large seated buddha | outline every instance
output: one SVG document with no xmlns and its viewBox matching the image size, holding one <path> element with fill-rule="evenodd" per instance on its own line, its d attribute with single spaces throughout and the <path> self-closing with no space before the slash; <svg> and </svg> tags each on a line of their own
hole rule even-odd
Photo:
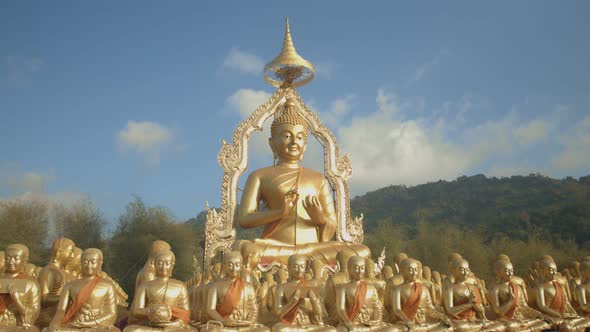
<svg viewBox="0 0 590 332">
<path fill-rule="evenodd" d="M 305 255 L 313 259 L 319 259 L 328 264 L 334 264 L 336 255 L 342 248 L 350 248 L 363 257 L 370 257 L 370 250 L 364 245 L 333 241 L 337 228 L 335 209 L 332 191 L 329 183 L 322 173 L 301 166 L 300 162 L 303 158 L 307 143 L 307 126 L 305 120 L 297 111 L 296 105 L 289 97 L 282 107 L 282 111 L 276 116 L 271 126 L 271 135 L 269 142 L 275 160 L 274 165 L 253 171 L 249 176 L 244 187 L 238 213 L 238 224 L 244 228 L 264 227 L 261 238 L 250 241 L 236 241 L 234 248 L 250 246 L 259 251 L 262 263 L 276 261 L 287 263 L 288 257 L 295 254 Z"/>
</svg>

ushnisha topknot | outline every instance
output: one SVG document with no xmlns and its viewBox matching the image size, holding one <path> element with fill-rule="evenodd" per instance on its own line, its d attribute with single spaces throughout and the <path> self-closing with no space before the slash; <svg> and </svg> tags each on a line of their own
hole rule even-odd
<svg viewBox="0 0 590 332">
<path fill-rule="evenodd" d="M 297 111 L 296 105 L 292 98 L 287 98 L 285 102 L 282 106 L 282 110 L 275 116 L 274 120 L 271 125 L 271 137 L 275 137 L 279 134 L 278 131 L 279 127 L 284 124 L 297 125 L 302 125 L 307 131 L 307 125 L 304 118 L 300 115 Z"/>
</svg>

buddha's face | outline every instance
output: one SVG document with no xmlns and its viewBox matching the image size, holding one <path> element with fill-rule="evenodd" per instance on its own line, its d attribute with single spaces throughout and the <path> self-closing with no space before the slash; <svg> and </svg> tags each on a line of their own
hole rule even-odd
<svg viewBox="0 0 590 332">
<path fill-rule="evenodd" d="M 360 280 L 364 278 L 365 274 L 366 265 L 364 259 L 353 259 L 357 257 L 353 257 L 349 262 L 348 267 L 350 279 L 354 281 Z"/>
<path fill-rule="evenodd" d="M 461 282 L 466 280 L 470 274 L 470 270 L 468 261 L 463 260 L 460 262 L 455 263 L 455 266 L 453 270 L 453 276 L 456 280 Z"/>
<path fill-rule="evenodd" d="M 498 277 L 500 280 L 505 282 L 511 280 L 511 279 L 514 275 L 514 271 L 512 263 L 508 262 L 505 262 L 499 266 L 497 273 Z"/>
<path fill-rule="evenodd" d="M 291 279 L 297 280 L 301 279 L 305 277 L 306 268 L 307 264 L 305 257 L 299 256 L 294 259 L 290 260 L 288 266 L 289 276 L 290 274 Z"/>
<path fill-rule="evenodd" d="M 287 279 L 288 277 L 288 273 L 286 269 L 282 268 L 280 269 L 279 269 L 277 273 L 278 275 L 278 279 L 280 283 L 284 283 Z"/>
<path fill-rule="evenodd" d="M 557 268 L 555 262 L 544 262 L 543 267 L 543 273 L 546 281 L 554 281 L 557 274 Z"/>
<path fill-rule="evenodd" d="M 156 276 L 161 277 L 169 277 L 171 276 L 174 265 L 174 260 L 172 256 L 168 254 L 163 254 L 157 256 L 154 262 L 155 268 Z"/>
<path fill-rule="evenodd" d="M 305 126 L 299 125 L 284 124 L 279 127 L 275 136 L 273 136 L 269 139 L 269 143 L 274 153 L 278 156 L 279 160 L 288 161 L 296 161 L 301 160 L 306 149 L 307 135 Z"/>
<path fill-rule="evenodd" d="M 406 264 L 402 264 L 402 273 L 404 280 L 412 281 L 416 281 L 418 279 L 419 271 L 419 267 L 417 263 L 418 262 L 413 261 Z"/>
<path fill-rule="evenodd" d="M 23 271 L 27 263 L 27 257 L 25 257 L 25 253 L 21 250 L 15 249 L 8 249 L 5 253 L 5 268 L 6 272 L 11 273 L 19 273 Z"/>
<path fill-rule="evenodd" d="M 94 276 L 99 274 L 101 270 L 102 264 L 102 257 L 97 253 L 91 252 L 89 253 L 83 253 L 80 259 L 82 272 L 82 276 Z"/>
<path fill-rule="evenodd" d="M 67 244 L 60 248 L 57 252 L 57 259 L 63 264 L 67 264 L 71 262 L 74 257 L 74 245 L 72 244 Z"/>
<path fill-rule="evenodd" d="M 241 257 L 236 255 L 237 256 L 229 256 L 225 261 L 224 266 L 227 276 L 231 278 L 234 278 L 239 276 L 242 269 L 242 265 L 243 265 Z"/>
</svg>

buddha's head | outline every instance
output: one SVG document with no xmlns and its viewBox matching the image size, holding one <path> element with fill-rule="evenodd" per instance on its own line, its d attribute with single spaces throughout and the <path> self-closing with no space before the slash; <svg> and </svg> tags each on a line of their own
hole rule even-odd
<svg viewBox="0 0 590 332">
<path fill-rule="evenodd" d="M 430 267 L 426 265 L 423 266 L 422 276 L 425 280 L 432 281 L 432 272 Z"/>
<path fill-rule="evenodd" d="M 284 103 L 280 112 L 275 118 L 271 125 L 271 136 L 269 139 L 269 144 L 273 153 L 274 158 L 280 161 L 295 162 L 302 160 L 307 144 L 307 125 L 303 117 L 298 114 L 295 102 L 291 98 L 287 98 L 286 102 Z"/>
<path fill-rule="evenodd" d="M 21 244 L 11 244 L 6 248 L 4 257 L 5 271 L 10 274 L 23 273 L 28 262 L 29 254 L 29 250 L 25 245 Z"/>
<path fill-rule="evenodd" d="M 411 282 L 415 281 L 419 278 L 420 270 L 419 266 L 418 261 L 414 259 L 409 258 L 404 260 L 400 263 L 400 272 L 402 275 L 404 279 L 404 281 L 411 281 Z"/>
<path fill-rule="evenodd" d="M 307 266 L 308 260 L 306 256 L 302 255 L 292 255 L 288 258 L 288 262 L 287 266 L 290 278 L 293 280 L 299 280 L 305 277 Z"/>
<path fill-rule="evenodd" d="M 73 241 L 67 238 L 58 238 L 53 242 L 52 249 L 52 253 L 53 261 L 63 266 L 67 265 L 73 258 L 74 249 L 75 245 Z"/>
<path fill-rule="evenodd" d="M 347 265 L 350 258 L 355 255 L 354 251 L 348 248 L 344 248 L 338 252 L 336 256 L 337 265 L 339 271 L 343 272 L 347 271 Z"/>
<path fill-rule="evenodd" d="M 351 281 L 355 281 L 363 279 L 365 275 L 366 265 L 365 258 L 364 258 L 357 255 L 350 257 L 348 261 L 348 269 L 349 277 Z"/>
<path fill-rule="evenodd" d="M 509 262 L 511 261 L 508 255 L 504 254 L 498 254 L 496 257 L 496 261 L 501 260 L 507 261 Z"/>
<path fill-rule="evenodd" d="M 514 275 L 514 269 L 512 263 L 508 260 L 502 259 L 498 259 L 494 264 L 494 270 L 496 274 L 496 278 L 501 282 L 506 282 L 511 280 L 511 279 Z"/>
<path fill-rule="evenodd" d="M 96 276 L 101 272 L 103 261 L 103 255 L 102 251 L 96 248 L 88 248 L 82 252 L 80 260 L 82 276 L 85 277 Z"/>
<path fill-rule="evenodd" d="M 383 279 L 386 280 L 394 276 L 394 274 L 393 267 L 391 266 L 388 265 L 384 266 L 381 272 L 382 276 Z"/>
<path fill-rule="evenodd" d="M 283 266 L 278 270 L 277 275 L 278 283 L 281 284 L 285 283 L 288 279 L 288 273 L 287 269 Z"/>
<path fill-rule="evenodd" d="M 322 261 L 318 259 L 315 259 L 311 261 L 310 266 L 312 272 L 315 279 L 323 279 L 324 271 L 324 265 Z"/>
<path fill-rule="evenodd" d="M 225 272 L 227 276 L 231 278 L 235 278 L 239 276 L 242 270 L 243 260 L 241 253 L 237 251 L 232 251 L 224 255 L 223 260 L 223 267 Z"/>
<path fill-rule="evenodd" d="M 174 253 L 170 250 L 165 249 L 156 253 L 154 262 L 155 272 L 156 276 L 164 278 L 171 276 L 175 263 L 175 257 Z"/>
<path fill-rule="evenodd" d="M 72 260 L 69 262 L 66 268 L 67 270 L 75 275 L 80 275 L 81 273 L 81 257 L 83 252 L 82 248 L 74 247 Z"/>
<path fill-rule="evenodd" d="M 584 261 L 580 264 L 580 268 L 579 266 L 581 277 L 586 281 L 590 281 L 590 261 Z"/>
<path fill-rule="evenodd" d="M 575 277 L 580 277 L 581 275 L 580 266 L 580 262 L 576 261 L 572 261 L 570 264 L 570 270 L 571 274 Z"/>
<path fill-rule="evenodd" d="M 163 250 L 171 250 L 171 245 L 166 242 L 162 240 L 156 240 L 152 242 L 152 243 L 149 250 L 148 261 L 147 263 L 153 266 L 155 258 L 155 257 L 158 253 L 159 252 Z"/>
<path fill-rule="evenodd" d="M 545 281 L 551 281 L 555 280 L 557 273 L 557 268 L 556 264 L 554 260 L 545 258 L 541 260 L 539 264 L 541 269 L 541 271 Z"/>
<path fill-rule="evenodd" d="M 462 282 L 466 280 L 470 274 L 470 270 L 468 261 L 462 258 L 460 259 L 456 259 L 451 262 L 451 272 L 455 280 L 459 282 Z"/>
</svg>

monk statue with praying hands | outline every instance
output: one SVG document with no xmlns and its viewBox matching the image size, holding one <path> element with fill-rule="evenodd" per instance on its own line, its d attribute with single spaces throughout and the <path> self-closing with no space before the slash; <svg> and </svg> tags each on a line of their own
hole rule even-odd
<svg viewBox="0 0 590 332">
<path fill-rule="evenodd" d="M 545 316 L 540 312 L 529 307 L 526 300 L 526 287 L 521 279 L 517 281 L 514 277 L 514 272 L 512 263 L 506 259 L 501 259 L 494 263 L 494 269 L 496 273 L 497 280 L 489 293 L 489 302 L 497 320 L 503 322 L 507 328 L 507 332 L 532 331 L 539 331 L 549 329 L 550 325 L 544 320 Z"/>
<path fill-rule="evenodd" d="M 259 310 L 255 290 L 251 283 L 244 281 L 241 276 L 243 265 L 242 255 L 237 251 L 233 251 L 226 254 L 223 259 L 224 278 L 211 284 L 207 290 L 206 310 L 208 315 L 208 322 L 200 328 L 200 332 L 209 331 L 270 331 L 269 328 L 257 323 L 258 311 Z"/>
<path fill-rule="evenodd" d="M 391 308 L 386 308 L 391 323 L 396 323 L 405 331 L 428 332 L 449 332 L 453 330 L 452 326 L 451 319 L 444 314 L 435 310 L 431 297 L 429 289 L 422 282 L 420 278 L 420 266 L 416 260 L 408 258 L 402 261 L 399 266 L 404 282 L 400 285 L 394 287 L 386 296 L 390 298 L 387 302 L 391 304 Z"/>
<path fill-rule="evenodd" d="M 336 306 L 338 315 L 340 319 L 340 323 L 338 327 L 338 331 L 351 331 L 355 332 L 376 331 L 400 331 L 397 327 L 386 324 L 382 321 L 383 310 L 379 296 L 376 288 L 368 283 L 364 280 L 365 270 L 365 258 L 358 256 L 353 256 L 348 260 L 349 282 L 336 288 Z"/>
<path fill-rule="evenodd" d="M 292 332 L 299 331 L 336 331 L 335 328 L 324 324 L 323 320 L 326 315 L 325 310 L 318 292 L 319 288 L 306 284 L 305 275 L 308 263 L 307 257 L 302 255 L 293 255 L 288 259 L 289 282 L 277 286 L 274 312 L 278 315 L 279 322 L 273 326 L 272 330 L 281 332 L 286 331 Z"/>
<path fill-rule="evenodd" d="M 134 317 L 139 320 L 140 324 L 133 324 L 126 327 L 123 332 L 156 332 L 169 331 L 196 332 L 196 329 L 188 325 L 190 318 L 188 292 L 185 284 L 178 280 L 170 278 L 175 264 L 175 256 L 172 251 L 165 249 L 155 253 L 154 265 L 155 279 L 142 282 L 136 290 L 134 300 L 131 308 L 131 312 Z"/>
<path fill-rule="evenodd" d="M 117 317 L 114 285 L 110 280 L 100 277 L 103 261 L 103 255 L 101 250 L 94 248 L 90 248 L 83 251 L 80 257 L 81 271 L 81 278 L 68 283 L 61 294 L 56 313 L 48 328 L 43 331 L 50 332 L 77 332 L 81 331 L 104 332 L 121 331 L 113 325 Z"/>
<path fill-rule="evenodd" d="M 535 291 L 537 308 L 552 322 L 552 327 L 566 332 L 571 331 L 583 331 L 590 326 L 590 318 L 580 317 L 572 306 L 562 283 L 556 281 L 557 269 L 555 262 L 551 259 L 544 259 L 539 262 L 539 265 L 543 280 L 536 285 Z"/>
<path fill-rule="evenodd" d="M 34 324 L 39 314 L 40 306 L 40 295 L 37 281 L 24 273 L 24 269 L 27 264 L 29 256 L 29 250 L 25 245 L 19 244 L 12 244 L 5 249 L 4 262 L 4 271 L 0 276 L 0 332 L 38 331 Z"/>
</svg>

